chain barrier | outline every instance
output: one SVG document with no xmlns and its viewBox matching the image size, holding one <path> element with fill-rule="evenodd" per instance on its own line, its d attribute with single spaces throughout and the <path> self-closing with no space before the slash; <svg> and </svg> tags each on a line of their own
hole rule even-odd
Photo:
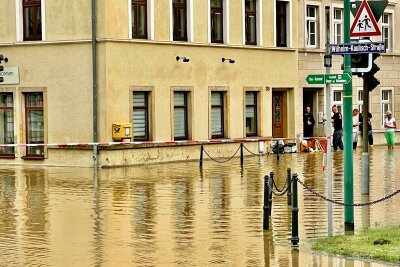
<svg viewBox="0 0 400 267">
<path fill-rule="evenodd" d="M 324 200 L 332 203 L 337 205 L 346 206 L 360 207 L 364 206 L 368 206 L 376 204 L 384 201 L 387 200 L 400 193 L 400 189 L 380 199 L 364 203 L 362 203 L 350 204 L 334 200 L 329 199 L 321 194 L 315 191 L 309 187 L 303 182 L 299 179 L 296 180 L 306 189 L 316 196 L 319 197 Z"/>
<path fill-rule="evenodd" d="M 244 149 L 251 154 L 257 156 L 263 156 L 267 154 L 261 153 L 257 153 L 259 154 L 251 152 L 247 147 L 243 144 Z"/>
<path fill-rule="evenodd" d="M 225 160 L 223 160 L 221 161 L 214 158 L 210 156 L 208 152 L 204 149 L 203 150 L 206 155 L 212 160 L 215 162 L 220 163 L 225 163 L 231 160 L 232 159 L 233 159 L 240 149 L 240 146 L 239 146 L 235 153 L 229 158 Z"/>
<path fill-rule="evenodd" d="M 277 196 L 281 196 L 285 195 L 288 191 L 289 189 L 290 184 L 291 186 L 292 179 L 291 179 L 289 184 L 287 183 L 287 179 L 282 189 L 280 190 L 277 186 L 274 179 L 271 176 L 272 182 L 272 186 L 269 184 L 267 184 L 269 188 L 269 189 L 273 194 Z M 277 190 L 275 191 L 274 192 L 274 187 Z"/>
</svg>

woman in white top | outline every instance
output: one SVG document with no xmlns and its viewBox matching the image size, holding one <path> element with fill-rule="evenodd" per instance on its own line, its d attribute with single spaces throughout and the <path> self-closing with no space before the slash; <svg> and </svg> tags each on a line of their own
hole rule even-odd
<svg viewBox="0 0 400 267">
<path fill-rule="evenodd" d="M 396 121 L 392 116 L 391 110 L 386 112 L 386 117 L 384 121 L 384 127 L 386 131 L 385 132 L 385 136 L 389 150 L 393 150 L 395 135 L 394 131 L 397 127 Z"/>
</svg>

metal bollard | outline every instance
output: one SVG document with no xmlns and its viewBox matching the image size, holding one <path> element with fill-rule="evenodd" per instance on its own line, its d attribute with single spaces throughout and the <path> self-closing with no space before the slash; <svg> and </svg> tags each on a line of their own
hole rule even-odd
<svg viewBox="0 0 400 267">
<path fill-rule="evenodd" d="M 201 145 L 200 158 L 200 165 L 201 169 L 203 165 L 203 149 L 204 151 L 203 145 Z"/>
<path fill-rule="evenodd" d="M 299 212 L 298 205 L 298 195 L 297 188 L 298 176 L 295 172 L 295 174 L 293 174 L 293 180 L 292 184 L 293 188 L 293 197 L 292 216 L 292 233 L 291 240 L 292 246 L 298 246 L 299 241 L 298 232 L 298 210 Z"/>
<path fill-rule="evenodd" d="M 287 170 L 287 184 L 288 188 L 287 195 L 287 205 L 290 206 L 292 205 L 292 190 L 291 185 L 292 187 L 291 182 L 291 170 L 289 167 Z"/>
<path fill-rule="evenodd" d="M 272 190 L 269 190 L 269 194 L 268 198 L 270 210 L 269 209 L 269 214 L 271 217 L 272 209 Z M 272 188 L 274 180 L 273 181 L 274 177 L 274 172 L 270 172 L 270 178 L 268 182 L 270 188 Z"/>
<path fill-rule="evenodd" d="M 263 216 L 263 229 L 265 230 L 269 230 L 269 218 L 270 214 L 269 199 L 269 189 L 268 184 L 270 179 L 268 175 L 264 176 L 264 197 Z"/>
<path fill-rule="evenodd" d="M 279 161 L 279 140 L 278 140 L 276 145 L 277 147 L 277 161 Z"/>
<path fill-rule="evenodd" d="M 243 165 L 243 143 L 240 143 L 240 164 Z"/>
</svg>

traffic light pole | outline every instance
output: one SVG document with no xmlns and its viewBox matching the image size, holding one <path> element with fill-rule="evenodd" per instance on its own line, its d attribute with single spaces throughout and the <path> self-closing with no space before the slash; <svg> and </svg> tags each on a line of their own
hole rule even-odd
<svg viewBox="0 0 400 267">
<path fill-rule="evenodd" d="M 369 193 L 369 162 L 368 143 L 369 145 L 368 138 L 369 138 L 368 134 L 368 123 L 369 117 L 368 119 L 369 111 L 369 93 L 367 81 L 365 75 L 363 78 L 363 106 L 362 113 L 363 117 L 362 126 L 363 147 L 362 160 L 362 166 L 361 189 L 361 194 L 366 195 L 370 194 Z"/>
<path fill-rule="evenodd" d="M 343 86 L 343 111 L 344 145 L 344 202 L 348 204 L 354 204 L 353 183 L 353 162 L 352 139 L 352 81 L 351 81 Z M 344 0 L 344 43 L 350 43 L 350 0 Z M 354 231 L 354 206 L 344 206 L 344 217 L 345 231 Z M 351 65 L 351 55 L 344 55 L 344 69 L 343 73 L 346 73 L 352 76 Z"/>
<path fill-rule="evenodd" d="M 330 121 L 331 115 L 331 95 L 332 95 L 331 91 L 330 84 L 326 84 L 326 102 L 325 119 L 326 117 L 325 126 L 325 133 L 327 137 L 326 144 L 327 149 L 326 150 L 327 180 L 328 198 L 332 200 L 332 173 L 331 140 L 331 125 Z M 326 28 L 326 48 L 325 55 L 331 58 L 330 41 L 330 6 L 325 6 Z M 332 203 L 328 201 L 328 235 L 330 238 L 333 234 L 333 224 L 332 207 Z M 326 74 L 330 74 L 331 65 L 326 64 Z"/>
</svg>

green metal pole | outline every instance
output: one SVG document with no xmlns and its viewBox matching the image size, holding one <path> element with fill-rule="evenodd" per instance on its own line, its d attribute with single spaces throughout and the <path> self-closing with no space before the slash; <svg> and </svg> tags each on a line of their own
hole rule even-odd
<svg viewBox="0 0 400 267">
<path fill-rule="evenodd" d="M 344 202 L 352 205 L 354 201 L 353 192 L 353 162 L 352 139 L 352 81 L 351 81 L 343 86 L 343 109 L 344 147 Z M 350 0 L 344 0 L 344 43 L 350 43 Z M 345 206 L 344 210 L 345 212 L 345 231 L 354 231 L 354 208 L 351 206 Z M 347 73 L 352 77 L 351 66 L 351 55 L 344 55 L 344 69 L 343 73 Z"/>
</svg>

